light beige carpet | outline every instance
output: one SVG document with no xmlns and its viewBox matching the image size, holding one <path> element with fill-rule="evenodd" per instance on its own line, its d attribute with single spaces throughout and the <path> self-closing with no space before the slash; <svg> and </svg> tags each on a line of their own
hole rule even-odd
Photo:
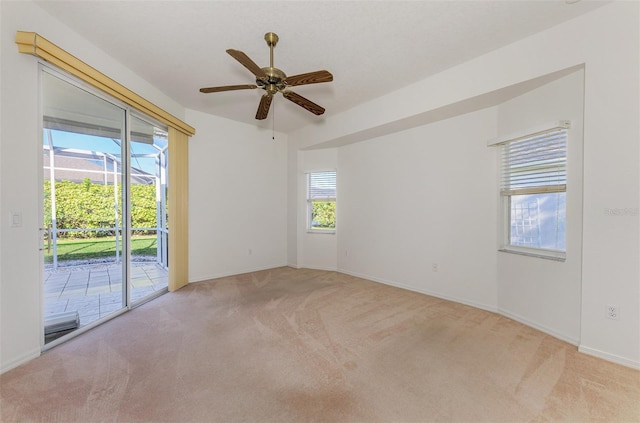
<svg viewBox="0 0 640 423">
<path fill-rule="evenodd" d="M 603 421 L 610 422 L 640 422 L 640 372 L 578 353 L 575 347 L 528 327 L 492 313 L 333 272 L 280 268 L 193 284 L 155 300 L 51 350 L 44 355 L 1 376 L 1 422 L 483 422 Z"/>
</svg>

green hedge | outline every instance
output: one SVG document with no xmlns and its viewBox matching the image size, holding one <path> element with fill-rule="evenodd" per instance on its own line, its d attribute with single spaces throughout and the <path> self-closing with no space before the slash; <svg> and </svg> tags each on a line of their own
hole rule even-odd
<svg viewBox="0 0 640 423">
<path fill-rule="evenodd" d="M 334 201 L 328 202 L 322 202 L 318 201 L 312 203 L 312 227 L 318 229 L 335 229 L 336 215 L 336 204 Z"/>
<path fill-rule="evenodd" d="M 57 219 L 57 229 L 64 229 L 109 228 L 115 226 L 115 202 L 113 185 L 93 184 L 90 179 L 85 179 L 83 183 L 78 183 L 67 181 L 59 181 L 55 183 Z M 131 185 L 131 209 L 132 227 L 156 227 L 156 194 L 154 185 Z M 51 188 L 49 181 L 45 181 L 43 189 L 44 195 L 44 224 L 47 226 L 51 225 Z M 61 233 L 58 237 L 75 238 L 85 238 L 97 236 L 109 236 L 114 234 L 110 231 L 99 231 L 95 232 L 83 232 Z M 118 220 L 122 226 L 121 186 L 118 186 Z M 137 231 L 138 234 L 155 233 L 152 231 Z"/>
</svg>

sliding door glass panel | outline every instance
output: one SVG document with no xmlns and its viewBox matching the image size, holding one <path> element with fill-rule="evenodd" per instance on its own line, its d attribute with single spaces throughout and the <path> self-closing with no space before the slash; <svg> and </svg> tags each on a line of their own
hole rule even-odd
<svg viewBox="0 0 640 423">
<path fill-rule="evenodd" d="M 129 197 L 131 221 L 130 229 L 131 261 L 130 281 L 131 285 L 131 300 L 134 305 L 167 291 L 168 280 L 167 243 L 167 203 L 166 198 L 167 176 L 167 149 L 168 145 L 167 128 L 149 122 L 138 116 L 132 114 L 130 121 L 131 134 L 130 153 Z"/>
<path fill-rule="evenodd" d="M 122 108 L 82 89 L 66 80 L 44 71 L 42 75 L 43 146 L 43 245 L 45 266 L 44 279 L 44 298 L 45 342 L 50 341 L 120 310 L 126 306 L 126 267 L 122 263 L 126 255 L 123 213 L 125 188 L 123 176 L 125 167 L 123 145 L 126 111 Z"/>
</svg>

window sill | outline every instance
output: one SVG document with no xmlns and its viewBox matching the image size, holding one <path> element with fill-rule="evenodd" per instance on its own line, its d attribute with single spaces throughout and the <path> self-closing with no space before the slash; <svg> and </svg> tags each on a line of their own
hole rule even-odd
<svg viewBox="0 0 640 423">
<path fill-rule="evenodd" d="M 324 234 L 335 235 L 337 231 L 333 230 L 328 230 L 324 231 L 320 230 L 309 230 L 308 228 L 307 233 L 308 234 Z"/>
<path fill-rule="evenodd" d="M 561 251 L 550 250 L 542 249 L 537 249 L 521 247 L 509 246 L 503 246 L 498 249 L 499 252 L 522 255 L 555 261 L 566 262 L 566 253 Z"/>
</svg>

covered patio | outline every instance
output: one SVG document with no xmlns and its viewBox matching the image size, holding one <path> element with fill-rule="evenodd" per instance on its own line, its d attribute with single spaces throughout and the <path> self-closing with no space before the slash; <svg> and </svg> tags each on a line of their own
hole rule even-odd
<svg viewBox="0 0 640 423">
<path fill-rule="evenodd" d="M 81 327 L 102 318 L 123 307 L 123 283 L 122 264 L 110 263 L 73 266 L 60 266 L 56 269 L 50 268 L 44 270 L 44 314 L 45 320 L 50 316 L 67 312 L 78 312 Z M 130 279 L 131 283 L 131 304 L 162 290 L 166 291 L 168 283 L 168 271 L 160 265 L 154 262 L 132 263 Z"/>
</svg>

